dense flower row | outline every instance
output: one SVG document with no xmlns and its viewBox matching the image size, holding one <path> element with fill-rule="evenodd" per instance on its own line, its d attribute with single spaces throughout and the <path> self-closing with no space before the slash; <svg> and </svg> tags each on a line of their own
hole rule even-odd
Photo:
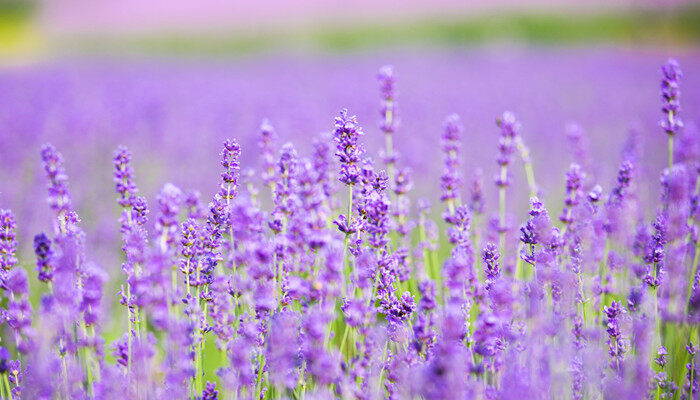
<svg viewBox="0 0 700 400">
<path fill-rule="evenodd" d="M 698 398 L 697 348 L 700 319 L 698 220 L 700 180 L 699 140 L 684 129 L 680 115 L 679 64 L 671 59 L 662 69 L 662 130 L 669 135 L 669 167 L 661 172 L 659 200 L 653 209 L 643 203 L 636 189 L 634 144 L 623 152 L 616 180 L 608 191 L 589 178 L 590 158 L 581 129 L 570 128 L 576 161 L 564 175 L 566 195 L 558 217 L 546 207 L 516 117 L 508 111 L 496 120 L 500 135 L 496 156 L 498 200 L 494 215 L 485 215 L 482 172 L 474 172 L 465 202 L 461 198 L 460 150 L 466 134 L 457 114 L 446 118 L 442 140 L 444 159 L 439 208 L 420 198 L 413 206 L 411 177 L 391 139 L 401 134 L 394 68 L 384 66 L 379 72 L 381 129 L 387 144 L 376 164 L 362 145 L 363 132 L 356 117 L 343 108 L 331 134 L 316 137 L 310 157 L 300 157 L 291 142 L 278 147 L 274 129 L 267 119 L 260 127 L 259 148 L 263 161 L 259 179 L 251 169 L 240 175 L 241 146 L 234 140 L 225 141 L 221 155 L 221 178 L 213 198 L 205 205 L 200 194 L 166 184 L 157 196 L 154 210 L 140 194 L 130 150 L 119 146 L 113 158 L 115 192 L 120 214 L 123 284 L 118 294 L 124 318 L 104 314 L 106 272 L 85 250 L 86 237 L 72 202 L 62 155 L 50 144 L 40 150 L 53 218 L 51 229 L 34 237 L 36 277 L 18 264 L 15 214 L 0 209 L 0 285 L 3 294 L 0 390 L 3 399 L 115 399 L 412 398 L 448 399 L 571 398 Z M 522 175 L 531 192 L 530 210 L 517 227 L 505 214 L 506 201 L 524 201 L 507 195 L 510 182 Z M 36 279 L 42 300 L 32 308 L 28 280 Z M 122 334 L 116 341 L 104 342 L 116 328 Z"/>
</svg>

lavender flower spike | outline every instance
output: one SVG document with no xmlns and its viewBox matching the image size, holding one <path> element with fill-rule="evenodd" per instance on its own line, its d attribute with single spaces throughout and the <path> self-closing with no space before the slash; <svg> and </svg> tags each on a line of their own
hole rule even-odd
<svg viewBox="0 0 700 400">
<path fill-rule="evenodd" d="M 68 178 L 63 164 L 64 160 L 62 154 L 55 149 L 51 144 L 45 144 L 41 150 L 41 157 L 43 167 L 49 182 L 47 186 L 49 195 L 48 200 L 51 208 L 55 213 L 59 221 L 55 226 L 58 232 L 63 232 L 65 228 L 62 220 L 64 215 L 71 211 L 72 207 L 72 202 L 70 194 L 68 190 Z"/>
<path fill-rule="evenodd" d="M 668 135 L 669 171 L 673 170 L 673 136 L 679 132 L 683 127 L 683 123 L 678 115 L 680 111 L 680 99 L 679 81 L 682 75 L 679 63 L 674 59 L 669 59 L 667 63 L 661 69 L 663 77 L 661 83 L 662 111 L 666 116 L 660 121 L 660 125 Z"/>
<path fill-rule="evenodd" d="M 505 252 L 506 215 L 506 188 L 510 185 L 508 174 L 508 166 L 512 160 L 512 153 L 514 152 L 516 141 L 520 128 L 520 124 L 511 112 L 504 112 L 500 118 L 496 121 L 497 125 L 500 129 L 500 136 L 498 146 L 499 153 L 497 158 L 497 162 L 500 167 L 499 173 L 494 179 L 499 191 L 499 224 L 498 228 L 499 234 L 499 246 L 502 254 Z"/>
<path fill-rule="evenodd" d="M 496 245 L 492 243 L 488 243 L 484 249 L 482 254 L 484 265 L 485 270 L 485 274 L 489 284 L 494 282 L 500 275 L 501 271 L 499 263 L 500 254 Z"/>
<path fill-rule="evenodd" d="M 219 192 L 220 197 L 226 200 L 227 204 L 230 199 L 234 199 L 237 193 L 240 166 L 238 160 L 240 156 L 241 152 L 240 146 L 236 140 L 231 140 L 227 139 L 224 143 L 224 147 L 221 156 L 222 157 L 221 166 L 224 167 L 224 172 L 221 173 L 222 180 Z"/>
<path fill-rule="evenodd" d="M 444 128 L 442 136 L 442 148 L 444 155 L 444 165 L 440 183 L 442 193 L 440 198 L 442 202 L 446 202 L 448 209 L 444 217 L 447 222 L 451 224 L 452 217 L 455 211 L 455 203 L 458 198 L 458 188 L 461 181 L 460 170 L 459 152 L 461 145 L 460 138 L 463 128 L 460 118 L 457 114 L 451 114 L 446 119 L 444 123 Z"/>
<path fill-rule="evenodd" d="M 275 185 L 275 142 L 277 137 L 274 128 L 267 118 L 263 119 L 259 128 L 260 133 L 259 134 L 258 146 L 261 152 L 262 161 L 263 163 L 261 176 L 266 186 L 271 187 Z"/>
<path fill-rule="evenodd" d="M 377 78 L 379 82 L 381 97 L 382 98 L 380 112 L 382 118 L 379 124 L 380 129 L 384 132 L 385 136 L 386 147 L 383 152 L 382 157 L 388 169 L 390 180 L 393 180 L 393 166 L 396 161 L 396 156 L 394 153 L 392 142 L 392 134 L 396 131 L 399 122 L 398 117 L 398 108 L 395 99 L 396 93 L 394 68 L 390 65 L 386 65 L 380 68 Z"/>
<path fill-rule="evenodd" d="M 15 233 L 16 225 L 14 214 L 9 210 L 0 209 L 0 275 L 0 283 L 3 289 L 6 289 L 6 281 L 8 272 L 12 270 L 19 261 L 16 257 L 17 245 L 16 237 Z"/>
<path fill-rule="evenodd" d="M 50 239 L 42 232 L 34 237 L 34 251 L 37 258 L 37 263 L 38 280 L 47 283 L 53 281 L 54 267 L 52 261 L 53 254 L 52 252 Z"/>
<path fill-rule="evenodd" d="M 346 108 L 340 111 L 340 116 L 335 118 L 335 128 L 333 133 L 333 137 L 336 143 L 336 154 L 341 164 L 340 177 L 340 181 L 346 185 L 353 186 L 359 181 L 360 173 L 359 163 L 363 150 L 358 144 L 359 137 L 363 135 L 362 129 L 358 124 L 356 116 L 349 116 Z"/>
<path fill-rule="evenodd" d="M 663 77 L 661 83 L 662 110 L 666 117 L 660 121 L 660 125 L 669 136 L 677 134 L 683 127 L 683 123 L 678 115 L 681 109 L 680 104 L 680 100 L 679 79 L 683 76 L 678 61 L 674 59 L 669 59 L 667 64 L 663 65 L 661 69 Z"/>
</svg>

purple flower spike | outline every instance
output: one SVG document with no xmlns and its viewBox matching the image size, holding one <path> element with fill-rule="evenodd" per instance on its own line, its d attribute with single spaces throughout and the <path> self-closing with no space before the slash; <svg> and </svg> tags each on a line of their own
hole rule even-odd
<svg viewBox="0 0 700 400">
<path fill-rule="evenodd" d="M 500 129 L 500 134 L 498 147 L 499 153 L 497 159 L 497 163 L 502 167 L 507 167 L 512 161 L 512 155 L 515 149 L 516 140 L 515 140 L 519 133 L 520 128 L 520 124 L 516 119 L 514 114 L 510 112 L 504 112 L 502 116 L 497 119 L 497 125 Z M 501 174 L 496 176 L 496 185 L 500 187 L 505 187 L 509 186 L 509 182 L 508 177 Z"/>
<path fill-rule="evenodd" d="M 442 193 L 440 198 L 442 202 L 449 201 L 454 201 L 458 196 L 458 187 L 461 181 L 460 170 L 459 152 L 461 145 L 461 135 L 463 128 L 460 118 L 457 114 L 451 114 L 445 119 L 442 137 L 442 148 L 444 155 L 444 165 L 441 180 L 441 187 Z"/>
<path fill-rule="evenodd" d="M 17 245 L 15 231 L 16 227 L 16 223 L 14 215 L 10 210 L 6 210 L 0 209 L 0 268 L 3 270 L 3 278 L 6 271 L 11 271 L 18 262 L 16 257 Z"/>
<path fill-rule="evenodd" d="M 566 174 L 566 196 L 564 202 L 565 206 L 559 218 L 559 220 L 568 225 L 574 221 L 574 208 L 579 204 L 583 194 L 582 192 L 583 182 L 585 178 L 585 174 L 580 165 L 574 163 L 570 165 L 569 171 Z"/>
<path fill-rule="evenodd" d="M 51 144 L 47 144 L 42 147 L 41 152 L 42 165 L 49 181 L 48 186 L 49 195 L 48 199 L 51 209 L 58 215 L 71 211 L 71 198 L 68 189 L 68 178 L 64 166 L 64 160 L 62 154 L 55 149 Z"/>
<path fill-rule="evenodd" d="M 680 98 L 679 81 L 682 75 L 679 63 L 674 59 L 669 59 L 667 63 L 661 69 L 663 77 L 661 83 L 662 110 L 666 117 L 660 121 L 660 125 L 669 136 L 677 134 L 683 127 L 683 123 L 678 115 L 680 111 Z"/>
<path fill-rule="evenodd" d="M 335 118 L 335 128 L 333 134 L 334 139 L 336 143 L 336 155 L 341 163 L 340 180 L 344 184 L 352 186 L 359 182 L 360 175 L 360 169 L 358 164 L 363 151 L 358 142 L 359 137 L 363 135 L 362 129 L 358 124 L 356 116 L 349 116 L 346 108 L 340 111 L 340 116 Z"/>
<path fill-rule="evenodd" d="M 119 205 L 125 208 L 129 208 L 133 206 L 138 190 L 134 182 L 134 173 L 133 168 L 131 165 L 131 152 L 124 146 L 119 146 L 113 155 L 114 175 L 114 181 L 116 185 L 116 192 L 120 197 L 118 200 Z"/>
<path fill-rule="evenodd" d="M 268 119 L 265 118 L 261 123 L 259 130 L 260 131 L 259 136 L 258 145 L 262 159 L 262 172 L 261 176 L 266 186 L 270 186 L 274 183 L 275 175 L 275 144 L 277 137 L 275 130 Z"/>
<path fill-rule="evenodd" d="M 395 101 L 396 95 L 395 84 L 396 80 L 393 66 L 389 65 L 382 66 L 378 73 L 377 78 L 379 82 L 382 100 L 380 112 L 382 117 L 380 124 L 380 129 L 386 134 L 391 134 L 396 131 L 398 124 L 398 109 L 397 104 Z M 396 160 L 387 160 L 389 164 Z"/>
<path fill-rule="evenodd" d="M 50 239 L 42 232 L 34 237 L 34 251 L 37 258 L 37 263 L 38 280 L 45 283 L 50 282 L 53 280 L 54 267 L 52 258 L 53 256 Z"/>
<path fill-rule="evenodd" d="M 483 189 L 483 171 L 478 167 L 474 172 L 470 189 L 470 200 L 469 205 L 472 213 L 479 215 L 483 213 L 485 204 Z"/>
<path fill-rule="evenodd" d="M 182 202 L 182 191 L 174 185 L 168 183 L 162 188 L 157 197 L 158 207 L 158 215 L 155 226 L 157 235 L 160 239 L 161 251 L 164 253 L 175 240 L 178 232 L 178 217 L 180 210 L 180 206 Z"/>
<path fill-rule="evenodd" d="M 201 400 L 218 400 L 218 392 L 216 389 L 216 383 L 213 383 L 208 381 L 202 393 L 202 395 Z"/>
<path fill-rule="evenodd" d="M 622 338 L 621 325 L 621 319 L 622 315 L 625 311 L 622 307 L 620 302 L 613 301 L 610 306 L 604 306 L 604 313 L 607 319 L 607 326 L 608 340 L 606 341 L 611 359 L 610 365 L 615 371 L 619 371 L 622 363 L 623 356 L 626 350 L 626 345 Z"/>
<path fill-rule="evenodd" d="M 225 169 L 221 174 L 222 180 L 219 192 L 219 196 L 227 201 L 234 198 L 237 194 L 239 175 L 240 166 L 238 161 L 241 153 L 240 146 L 236 140 L 226 140 L 221 154 L 221 166 Z"/>
<path fill-rule="evenodd" d="M 499 263 L 500 254 L 496 245 L 492 243 L 488 243 L 484 249 L 482 254 L 484 265 L 485 274 L 488 281 L 492 283 L 494 281 L 500 276 L 501 272 L 500 268 Z"/>
</svg>

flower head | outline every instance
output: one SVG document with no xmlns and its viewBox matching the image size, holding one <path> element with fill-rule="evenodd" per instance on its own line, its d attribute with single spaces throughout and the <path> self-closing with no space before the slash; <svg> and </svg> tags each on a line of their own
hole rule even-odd
<svg viewBox="0 0 700 400">
<path fill-rule="evenodd" d="M 463 129 L 461 121 L 457 114 L 451 114 L 445 119 L 442 137 L 442 148 L 444 155 L 444 165 L 441 180 L 441 201 L 448 201 L 456 199 L 458 196 L 457 190 L 461 180 L 460 173 L 460 163 L 459 152 L 461 145 L 461 134 Z"/>
<path fill-rule="evenodd" d="M 51 144 L 45 144 L 41 150 L 41 154 L 42 164 L 48 180 L 48 190 L 49 194 L 48 199 L 51 208 L 57 215 L 71 211 L 71 198 L 68 189 L 68 178 L 64 166 L 64 159 L 61 153 L 56 150 Z"/>
<path fill-rule="evenodd" d="M 335 118 L 335 128 L 333 132 L 333 136 L 336 143 L 336 154 L 341 164 L 340 177 L 340 181 L 347 185 L 354 185 L 359 181 L 360 175 L 359 163 L 363 150 L 358 143 L 359 137 L 363 135 L 362 129 L 358 124 L 356 116 L 349 116 L 346 108 L 340 111 L 340 116 Z"/>
<path fill-rule="evenodd" d="M 667 63 L 661 67 L 662 76 L 661 85 L 662 109 L 665 116 L 660 122 L 661 126 L 668 135 L 672 136 L 680 131 L 683 127 L 683 123 L 678 115 L 680 111 L 680 98 L 679 81 L 682 75 L 679 63 L 674 59 L 669 59 Z"/>
<path fill-rule="evenodd" d="M 221 174 L 222 181 L 220 186 L 219 195 L 224 199 L 229 200 L 235 198 L 237 193 L 240 167 L 239 163 L 239 159 L 241 152 L 240 146 L 236 140 L 227 139 L 224 143 L 221 155 L 221 166 L 225 169 Z"/>
</svg>

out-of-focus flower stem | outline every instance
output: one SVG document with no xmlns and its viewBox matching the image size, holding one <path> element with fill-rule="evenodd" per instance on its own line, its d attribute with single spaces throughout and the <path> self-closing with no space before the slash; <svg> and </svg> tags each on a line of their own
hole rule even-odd
<svg viewBox="0 0 700 400">
<path fill-rule="evenodd" d="M 505 219 L 506 209 L 506 186 L 500 186 L 499 189 L 499 250 L 501 254 L 505 260 L 505 227 L 506 223 Z M 502 165 L 501 170 L 501 178 L 505 181 L 507 174 L 507 167 Z"/>
<path fill-rule="evenodd" d="M 8 379 L 8 375 L 7 373 L 3 373 L 3 385 L 5 389 L 7 392 L 7 399 L 9 400 L 13 399 L 12 392 L 9 383 Z"/>
<path fill-rule="evenodd" d="M 344 353 L 343 353 L 350 329 L 350 325 L 346 322 L 339 350 L 339 352 L 344 358 Z"/>
<path fill-rule="evenodd" d="M 689 307 L 694 283 L 697 272 L 697 266 L 700 259 L 700 239 L 695 244 L 694 256 L 692 260 L 692 264 L 690 269 L 691 273 L 687 280 L 688 284 L 687 285 L 686 306 Z M 696 177 L 694 192 L 695 199 L 700 195 L 700 173 Z M 695 224 L 694 216 L 689 216 L 687 226 L 691 227 Z M 692 240 L 692 232 L 688 232 L 688 237 L 689 241 Z"/>
<path fill-rule="evenodd" d="M 262 380 L 264 361 L 264 357 L 262 352 L 262 350 L 258 356 L 258 367 L 256 383 L 256 394 L 255 399 L 259 399 L 260 397 L 261 392 L 262 388 Z"/>
<path fill-rule="evenodd" d="M 516 137 L 516 146 L 520 153 L 523 163 L 530 194 L 530 197 L 536 197 L 538 192 L 534 174 L 534 169 L 531 161 L 529 148 L 525 145 L 520 136 Z"/>
<path fill-rule="evenodd" d="M 87 387 L 88 393 L 92 396 L 94 395 L 94 391 L 92 371 L 92 363 L 91 348 L 87 347 L 82 348 L 84 362 L 86 371 Z M 86 324 L 84 321 L 81 325 L 83 331 L 83 335 L 88 339 L 93 335 L 89 336 Z M 90 344 L 90 340 L 86 341 Z"/>
<path fill-rule="evenodd" d="M 342 262 L 343 270 L 346 276 L 348 276 L 349 263 L 347 255 L 348 251 L 348 243 L 350 234 L 346 232 L 344 242 Z M 351 228 L 352 218 L 352 210 L 353 194 L 353 190 L 354 186 L 350 184 L 349 189 L 349 196 L 347 214 L 347 226 Z M 343 292 L 343 296 L 345 296 L 348 290 L 347 283 L 348 285 L 348 279 L 345 279 L 342 286 Z"/>
<path fill-rule="evenodd" d="M 668 146 L 669 168 L 669 174 L 672 172 L 673 168 L 674 142 L 673 137 L 674 139 L 674 135 L 670 134 L 668 136 Z M 674 113 L 673 111 L 669 111 L 668 118 L 672 125 L 674 117 Z"/>
<path fill-rule="evenodd" d="M 605 293 L 602 293 L 604 289 L 603 284 L 604 275 L 606 274 L 607 270 L 607 264 L 608 256 L 610 249 L 610 241 L 608 237 L 606 237 L 603 258 L 600 268 L 599 273 L 599 283 L 601 291 L 601 297 L 600 306 L 598 307 L 597 314 L 600 315 L 606 303 L 606 297 Z"/>
<path fill-rule="evenodd" d="M 386 154 L 387 162 L 387 173 L 389 182 L 394 182 L 394 171 L 393 148 L 393 142 L 392 133 L 388 132 L 385 135 Z M 391 119 L 391 112 L 390 110 L 386 113 L 387 115 L 386 117 L 389 122 Z"/>
<path fill-rule="evenodd" d="M 383 390 L 384 392 L 383 382 L 385 371 L 385 365 L 389 343 L 388 340 L 384 347 L 380 361 L 381 361 L 380 368 L 380 372 L 377 385 L 377 391 L 376 398 L 382 398 Z"/>
</svg>

